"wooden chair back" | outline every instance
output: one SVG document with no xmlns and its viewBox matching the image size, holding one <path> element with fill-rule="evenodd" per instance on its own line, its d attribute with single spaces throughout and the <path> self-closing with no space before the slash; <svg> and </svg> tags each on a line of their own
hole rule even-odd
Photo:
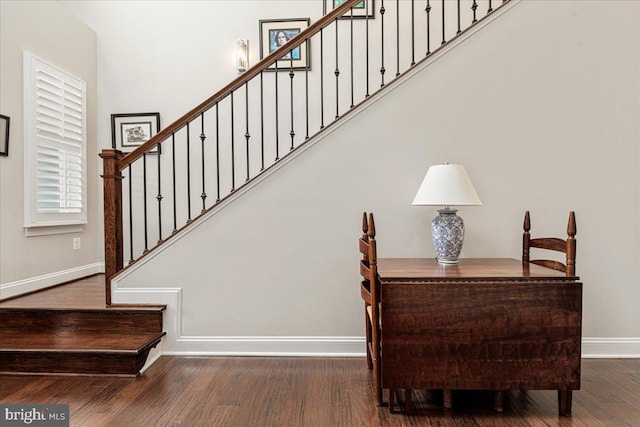
<svg viewBox="0 0 640 427">
<path fill-rule="evenodd" d="M 361 288 L 361 296 L 367 306 L 371 304 L 370 281 L 368 275 L 363 274 L 363 264 L 369 266 L 369 250 L 368 222 L 367 213 L 363 211 L 362 224 L 362 237 L 359 238 L 359 252 L 361 253 L 362 257 L 360 264 L 360 272 L 362 277 Z"/>
<path fill-rule="evenodd" d="M 379 304 L 380 300 L 377 272 L 377 249 L 374 217 L 372 213 L 363 212 L 362 228 L 363 234 L 359 241 L 359 250 L 362 256 L 360 263 L 361 287 L 361 294 L 365 304 L 365 314 L 367 361 L 368 367 L 373 370 L 373 374 L 376 405 L 382 406 L 381 369 L 381 335 L 380 308 Z"/>
<path fill-rule="evenodd" d="M 373 311 L 377 320 L 379 315 L 377 305 L 373 302 L 379 302 L 378 288 L 377 283 L 377 244 L 375 238 L 375 225 L 373 213 L 369 213 L 368 219 L 366 212 L 363 215 L 363 235 L 359 241 L 359 248 L 363 258 L 360 262 L 360 272 L 362 279 L 361 293 L 365 302 L 369 305 L 373 305 Z"/>
<path fill-rule="evenodd" d="M 576 259 L 576 228 L 575 213 L 570 211 L 567 229 L 568 239 L 552 238 L 531 238 L 530 234 L 531 224 L 529 211 L 526 211 L 524 221 L 523 246 L 522 261 L 543 266 L 565 272 L 567 276 L 575 276 L 576 267 L 575 263 Z M 538 248 L 548 250 L 561 252 L 566 255 L 564 263 L 558 261 L 542 259 L 530 259 L 530 248 Z"/>
</svg>

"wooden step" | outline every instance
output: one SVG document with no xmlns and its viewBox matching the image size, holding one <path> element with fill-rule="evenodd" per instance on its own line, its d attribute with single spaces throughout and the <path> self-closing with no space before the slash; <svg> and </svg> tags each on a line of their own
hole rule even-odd
<svg viewBox="0 0 640 427">
<path fill-rule="evenodd" d="M 91 309 L 19 308 L 4 308 L 0 306 L 0 324 L 5 330 L 43 332 L 67 332 L 71 331 L 84 332 L 122 332 L 127 333 L 142 332 L 158 332 L 162 330 L 162 316 L 163 306 L 141 307 Z"/>
<path fill-rule="evenodd" d="M 69 374 L 137 376 L 144 365 L 151 349 L 157 346 L 164 335 L 162 324 L 162 315 L 165 305 L 138 305 L 106 307 L 104 303 L 104 276 L 96 276 L 69 284 L 0 302 L 0 324 L 2 328 L 2 338 L 0 342 L 0 374 Z"/>
<path fill-rule="evenodd" d="M 31 332 L 25 334 L 18 332 L 4 332 L 0 350 L 0 374 L 50 374 L 54 373 L 108 375 L 137 376 L 146 361 L 149 351 L 157 345 L 165 333 L 80 333 L 71 331 L 63 333 Z"/>
</svg>

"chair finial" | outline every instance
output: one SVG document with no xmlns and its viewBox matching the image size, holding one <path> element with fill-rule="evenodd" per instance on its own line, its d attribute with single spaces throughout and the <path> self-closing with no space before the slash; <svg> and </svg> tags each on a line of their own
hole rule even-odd
<svg viewBox="0 0 640 427">
<path fill-rule="evenodd" d="M 375 238 L 376 233 L 375 229 L 375 225 L 373 213 L 369 213 L 369 225 L 368 234 L 371 238 Z"/>
<path fill-rule="evenodd" d="M 529 232 L 531 228 L 529 211 L 526 211 L 524 221 L 523 227 L 525 232 Z"/>
<path fill-rule="evenodd" d="M 571 237 L 569 238 L 574 238 L 577 232 L 577 230 L 574 211 L 571 211 L 569 215 L 568 227 L 567 228 L 567 234 Z"/>
<path fill-rule="evenodd" d="M 363 212 L 362 225 L 362 230 L 364 234 L 367 234 L 368 230 L 367 216 L 367 212 Z"/>
</svg>

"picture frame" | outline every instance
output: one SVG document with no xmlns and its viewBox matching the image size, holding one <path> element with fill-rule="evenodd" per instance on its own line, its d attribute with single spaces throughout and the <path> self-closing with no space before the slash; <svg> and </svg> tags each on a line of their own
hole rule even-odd
<svg viewBox="0 0 640 427">
<path fill-rule="evenodd" d="M 295 19 L 285 19 L 259 20 L 260 32 L 260 59 L 262 59 L 278 48 L 283 44 L 310 26 L 310 18 L 297 18 Z M 311 70 L 310 55 L 310 43 L 303 42 L 267 68 L 267 71 L 276 71 L 276 63 L 279 70 L 307 70 Z"/>
<path fill-rule="evenodd" d="M 353 19 L 375 19 L 375 0 L 362 0 L 353 7 Z M 323 15 L 327 14 L 328 12 L 341 5 L 346 1 L 344 0 L 324 0 L 323 7 Z M 340 17 L 340 19 L 351 19 L 351 12 L 349 11 Z"/>
<path fill-rule="evenodd" d="M 111 114 L 112 147 L 125 153 L 131 152 L 157 134 L 160 129 L 160 114 L 156 112 L 151 113 L 143 113 Z M 160 147 L 156 147 L 148 153 L 155 154 L 159 154 Z"/>
<path fill-rule="evenodd" d="M 8 156 L 9 150 L 10 123 L 10 117 L 0 114 L 0 156 Z"/>
</svg>

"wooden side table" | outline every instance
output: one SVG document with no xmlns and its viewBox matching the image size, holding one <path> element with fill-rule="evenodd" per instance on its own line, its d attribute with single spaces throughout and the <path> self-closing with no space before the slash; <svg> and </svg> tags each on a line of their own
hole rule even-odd
<svg viewBox="0 0 640 427">
<path fill-rule="evenodd" d="M 432 259 L 406 259 L 382 258 L 377 261 L 381 289 L 382 349 L 382 387 L 390 389 L 487 390 L 558 390 L 560 415 L 569 415 L 571 411 L 572 391 L 580 388 L 582 304 L 582 284 L 577 277 L 567 277 L 564 273 L 513 259 L 462 259 L 456 265 L 443 265 Z"/>
</svg>

